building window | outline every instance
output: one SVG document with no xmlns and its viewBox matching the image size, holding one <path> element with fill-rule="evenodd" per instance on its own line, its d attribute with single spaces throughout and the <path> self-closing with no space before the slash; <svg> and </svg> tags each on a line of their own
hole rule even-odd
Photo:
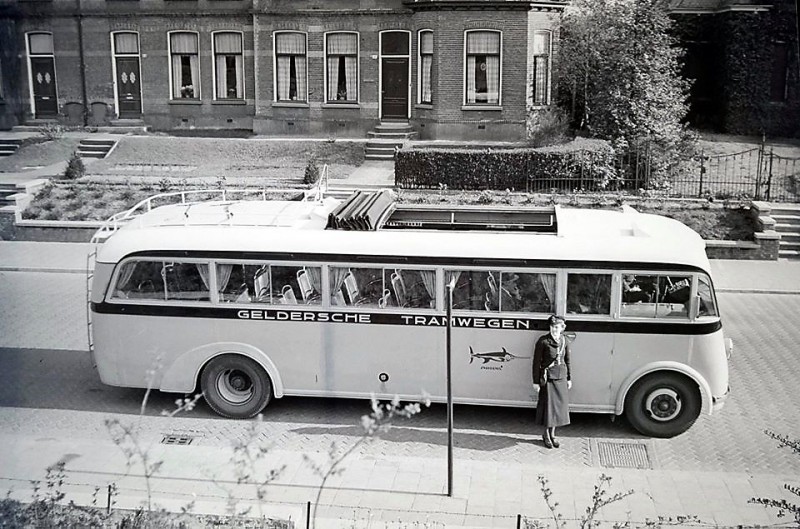
<svg viewBox="0 0 800 529">
<path fill-rule="evenodd" d="M 418 77 L 419 81 L 418 98 L 418 103 L 428 104 L 432 104 L 432 96 L 431 79 L 433 55 L 433 31 L 427 30 L 419 31 L 419 36 L 418 51 L 419 55 L 418 60 Z"/>
<path fill-rule="evenodd" d="M 200 99 L 198 34 L 190 32 L 175 32 L 169 34 L 171 65 L 172 99 Z"/>
<path fill-rule="evenodd" d="M 52 34 L 48 33 L 31 33 L 28 35 L 29 41 L 29 51 L 30 55 L 41 55 L 50 56 L 54 55 L 53 38 Z"/>
<path fill-rule="evenodd" d="M 307 101 L 306 46 L 306 35 L 302 33 L 292 32 L 275 33 L 275 52 L 276 76 L 275 101 Z"/>
<path fill-rule="evenodd" d="M 353 103 L 358 102 L 358 33 L 331 33 L 326 35 L 326 58 L 327 70 L 326 102 Z"/>
<path fill-rule="evenodd" d="M 788 56 L 789 48 L 786 42 L 774 42 L 772 48 L 772 64 L 770 90 L 770 101 L 777 102 L 782 102 L 786 100 L 787 92 L 788 60 Z"/>
<path fill-rule="evenodd" d="M 471 31 L 466 33 L 466 104 L 483 104 L 500 105 L 501 60 L 501 33 L 494 31 Z"/>
<path fill-rule="evenodd" d="M 538 31 L 534 33 L 533 42 L 533 70 L 532 74 L 533 82 L 533 104 L 539 106 L 550 104 L 550 62 L 551 36 L 550 32 L 542 31 Z"/>
<path fill-rule="evenodd" d="M 114 50 L 114 55 L 132 55 L 139 56 L 139 46 L 137 33 L 129 32 L 118 32 L 113 34 Z"/>
<path fill-rule="evenodd" d="M 218 32 L 213 34 L 215 85 L 215 99 L 244 99 L 243 49 L 242 34 L 237 32 Z"/>
<path fill-rule="evenodd" d="M 3 72 L 2 59 L 0 59 L 0 100 L 1 102 L 4 98 L 3 81 Z"/>
</svg>

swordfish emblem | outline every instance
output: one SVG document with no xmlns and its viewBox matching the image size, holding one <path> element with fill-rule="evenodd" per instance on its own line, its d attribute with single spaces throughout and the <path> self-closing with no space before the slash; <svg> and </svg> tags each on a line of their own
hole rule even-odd
<svg viewBox="0 0 800 529">
<path fill-rule="evenodd" d="M 483 360 L 483 365 L 491 361 L 502 363 L 510 361 L 514 359 L 525 359 L 531 357 L 518 356 L 508 352 L 504 346 L 500 351 L 496 351 L 479 353 L 475 353 L 471 345 L 469 348 L 470 354 L 470 364 L 472 364 L 475 359 Z"/>
</svg>

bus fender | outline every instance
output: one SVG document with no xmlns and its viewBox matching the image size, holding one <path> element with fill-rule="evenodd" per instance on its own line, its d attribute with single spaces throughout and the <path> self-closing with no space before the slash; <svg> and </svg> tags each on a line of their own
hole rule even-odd
<svg viewBox="0 0 800 529">
<path fill-rule="evenodd" d="M 629 390 L 640 378 L 651 373 L 661 371 L 671 371 L 681 373 L 687 376 L 698 384 L 703 401 L 711 403 L 712 399 L 710 387 L 704 377 L 696 370 L 689 366 L 678 362 L 666 361 L 660 361 L 647 364 L 641 367 L 629 375 L 622 384 L 618 393 L 615 406 L 615 414 L 620 416 L 624 411 L 625 399 Z"/>
<path fill-rule="evenodd" d="M 268 355 L 259 349 L 249 344 L 232 342 L 221 342 L 204 345 L 187 351 L 178 357 L 170 366 L 166 366 L 159 390 L 166 392 L 187 393 L 193 391 L 201 370 L 212 358 L 224 354 L 238 354 L 250 358 L 259 364 L 266 372 L 271 380 L 274 397 L 279 398 L 284 395 L 284 387 L 277 368 Z"/>
</svg>

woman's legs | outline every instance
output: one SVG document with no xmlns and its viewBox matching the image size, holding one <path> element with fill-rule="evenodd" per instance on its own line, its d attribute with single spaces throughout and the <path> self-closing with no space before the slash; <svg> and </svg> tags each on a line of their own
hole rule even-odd
<svg viewBox="0 0 800 529">
<path fill-rule="evenodd" d="M 560 444 L 556 439 L 555 434 L 555 427 L 551 427 L 553 428 L 548 428 L 548 432 L 550 440 L 552 444 L 555 448 L 559 448 Z"/>
</svg>

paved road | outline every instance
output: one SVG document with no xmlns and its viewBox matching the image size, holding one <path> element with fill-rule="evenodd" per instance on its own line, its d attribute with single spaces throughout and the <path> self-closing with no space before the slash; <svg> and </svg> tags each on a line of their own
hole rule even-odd
<svg viewBox="0 0 800 529">
<path fill-rule="evenodd" d="M 670 440 L 642 438 L 620 419 L 612 423 L 608 416 L 575 414 L 572 427 L 563 429 L 564 448 L 543 458 L 541 443 L 527 411 L 520 410 L 462 406 L 456 408 L 458 457 L 478 461 L 529 462 L 540 459 L 545 466 L 601 467 L 598 455 L 600 443 L 626 441 L 645 445 L 652 468 L 666 470 L 693 470 L 763 474 L 800 475 L 800 459 L 786 449 L 781 450 L 762 433 L 766 428 L 800 438 L 800 409 L 797 405 L 796 384 L 800 374 L 796 345 L 800 340 L 796 315 L 800 313 L 800 296 L 753 294 L 720 294 L 727 333 L 736 343 L 731 365 L 731 384 L 733 392 L 721 414 L 701 417 L 688 433 Z M 85 313 L 82 303 L 85 278 L 78 274 L 0 272 L 0 300 L 19 300 L 0 309 L 0 406 L 127 413 L 138 413 L 143 391 L 102 386 L 85 351 Z M 363 401 L 286 398 L 272 402 L 266 412 L 264 432 L 280 450 L 325 452 L 332 442 L 351 442 L 360 432 L 358 421 L 368 408 Z M 443 406 L 435 406 L 418 417 L 391 430 L 381 441 L 366 448 L 367 453 L 442 458 L 445 444 Z M 198 445 L 228 444 L 246 433 L 246 423 L 220 420 L 203 404 L 180 420 L 180 429 L 192 432 Z M 94 427 L 104 436 L 102 422 L 81 424 L 79 414 L 60 425 L 62 433 Z M 150 400 L 148 414 L 171 408 L 175 396 L 156 393 Z M 27 432 L 40 427 L 43 433 L 53 425 L 25 425 Z M 15 424 L 1 424 L 4 431 L 15 428 Z"/>
</svg>

